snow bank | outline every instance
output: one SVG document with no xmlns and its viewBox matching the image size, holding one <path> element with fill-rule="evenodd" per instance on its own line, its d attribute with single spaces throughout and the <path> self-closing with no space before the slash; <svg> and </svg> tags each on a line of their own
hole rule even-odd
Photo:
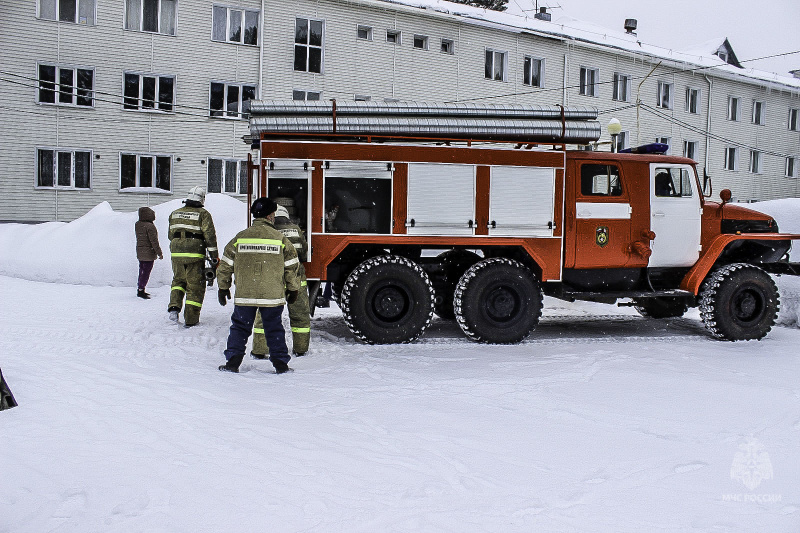
<svg viewBox="0 0 800 533">
<path fill-rule="evenodd" d="M 4 252 L 5 260 L 0 263 L 0 275 L 45 282 L 101 286 L 135 286 L 138 273 L 138 262 L 136 258 L 134 225 L 138 218 L 138 212 L 115 212 L 108 202 L 103 202 L 82 217 L 69 223 L 53 222 L 33 225 L 19 224 L 0 224 L 0 247 Z M 220 250 L 239 231 L 245 227 L 246 206 L 243 202 L 222 194 L 208 194 L 205 207 L 211 212 L 214 219 Z M 166 285 L 171 282 L 172 274 L 167 235 L 169 213 L 182 206 L 182 198 L 150 207 L 155 211 L 160 244 L 165 255 L 164 261 L 157 260 L 148 287 Z"/>
</svg>

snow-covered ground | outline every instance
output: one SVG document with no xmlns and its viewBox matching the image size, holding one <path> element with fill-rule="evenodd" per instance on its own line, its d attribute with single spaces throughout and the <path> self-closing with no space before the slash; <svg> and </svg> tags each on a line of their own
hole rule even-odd
<svg viewBox="0 0 800 533">
<path fill-rule="evenodd" d="M 312 322 L 312 349 L 307 357 L 291 361 L 295 373 L 276 376 L 268 362 L 246 360 L 240 375 L 218 373 L 232 307 L 220 307 L 210 290 L 199 326 L 188 330 L 167 321 L 169 264 L 158 263 L 148 302 L 135 297 L 134 214 L 116 213 L 103 206 L 71 224 L 0 225 L 0 245 L 6 254 L 0 268 L 0 366 L 20 406 L 0 413 L 0 533 L 344 531 L 553 532 L 733 531 L 800 532 L 800 330 L 797 326 L 800 281 L 779 277 L 783 308 L 779 325 L 761 342 L 726 343 L 710 339 L 694 309 L 683 318 L 662 321 L 641 318 L 630 308 L 546 300 L 543 321 L 528 341 L 516 346 L 479 345 L 466 340 L 454 322 L 436 321 L 417 344 L 367 347 L 354 341 L 335 306 L 319 312 Z M 235 201 L 213 195 L 208 198 L 223 245 L 244 223 Z M 178 201 L 155 207 L 164 244 L 166 215 Z"/>
</svg>

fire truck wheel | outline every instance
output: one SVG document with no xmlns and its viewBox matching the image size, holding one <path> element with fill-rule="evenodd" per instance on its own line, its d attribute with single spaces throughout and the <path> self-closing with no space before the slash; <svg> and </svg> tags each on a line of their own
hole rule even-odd
<svg viewBox="0 0 800 533">
<path fill-rule="evenodd" d="M 384 255 L 366 260 L 353 270 L 344 283 L 340 297 L 340 304 L 347 326 L 358 339 L 370 344 L 386 344 L 411 342 L 417 339 L 431 323 L 433 313 L 434 289 L 425 271 L 417 264 L 402 256 Z"/>
<path fill-rule="evenodd" d="M 721 267 L 711 273 L 705 280 L 701 289 L 700 310 L 702 319 L 706 327 L 714 337 L 724 340 L 754 340 L 764 338 L 775 323 L 779 308 L 779 296 L 777 288 L 771 277 L 759 267 L 744 263 L 736 263 Z"/>
<path fill-rule="evenodd" d="M 539 322 L 543 303 L 543 295 L 541 287 L 534 274 L 520 262 L 504 258 L 492 258 L 478 262 L 467 270 L 461 278 L 455 290 L 454 301 L 456 319 L 463 332 L 473 341 L 506 344 L 516 343 L 526 338 Z"/>
<path fill-rule="evenodd" d="M 680 317 L 684 315 L 688 309 L 688 306 L 683 298 L 665 297 L 663 298 L 648 298 L 634 299 L 634 307 L 642 316 L 646 317 L 659 319 Z"/>
<path fill-rule="evenodd" d="M 437 260 L 441 266 L 442 278 L 439 282 L 434 283 L 436 294 L 436 302 L 434 308 L 436 315 L 443 319 L 450 320 L 455 319 L 455 314 L 453 300 L 455 288 L 461 277 L 468 268 L 481 260 L 480 256 L 473 252 L 455 249 L 447 251 L 437 256 Z"/>
</svg>

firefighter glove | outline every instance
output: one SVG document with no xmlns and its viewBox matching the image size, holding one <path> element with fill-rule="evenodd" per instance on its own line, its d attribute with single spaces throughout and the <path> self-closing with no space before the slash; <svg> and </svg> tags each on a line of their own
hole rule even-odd
<svg viewBox="0 0 800 533">
<path fill-rule="evenodd" d="M 286 299 L 288 303 L 289 304 L 293 304 L 297 299 L 299 295 L 299 292 L 295 290 L 296 291 L 287 291 L 286 295 Z"/>
<path fill-rule="evenodd" d="M 228 300 L 231 298 L 231 294 L 229 289 L 218 289 L 218 298 L 220 305 L 224 306 L 226 305 Z"/>
</svg>

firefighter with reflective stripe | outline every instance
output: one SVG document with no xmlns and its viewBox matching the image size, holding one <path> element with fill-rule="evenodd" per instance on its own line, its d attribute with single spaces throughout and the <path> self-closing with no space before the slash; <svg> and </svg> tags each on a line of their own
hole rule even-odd
<svg viewBox="0 0 800 533">
<path fill-rule="evenodd" d="M 219 303 L 224 306 L 231 297 L 230 288 L 235 276 L 234 308 L 225 355 L 227 363 L 218 368 L 222 371 L 237 372 L 245 354 L 247 341 L 252 331 L 256 313 L 260 313 L 272 364 L 279 375 L 292 369 L 288 368 L 289 357 L 282 320 L 283 305 L 295 303 L 300 291 L 300 281 L 298 274 L 300 263 L 294 245 L 274 226 L 276 203 L 268 198 L 259 198 L 251 205 L 251 213 L 254 218 L 253 224 L 235 236 L 226 246 L 218 269 Z"/>
<path fill-rule="evenodd" d="M 218 263 L 218 253 L 215 229 L 211 214 L 203 208 L 206 192 L 202 187 L 197 186 L 190 189 L 184 206 L 170 213 L 168 235 L 174 276 L 168 310 L 170 319 L 177 322 L 178 314 L 183 306 L 185 297 L 184 319 L 185 327 L 197 325 L 205 293 L 206 283 L 203 272 L 207 253 L 210 257 L 213 264 Z"/>
<path fill-rule="evenodd" d="M 307 261 L 308 244 L 300 227 L 291 222 L 288 212 L 284 206 L 278 205 L 275 214 L 275 227 L 290 241 L 297 252 L 300 262 L 298 275 L 300 279 L 301 287 L 299 295 L 296 301 L 288 306 L 289 316 L 293 342 L 292 350 L 295 356 L 304 356 L 309 349 L 310 333 L 310 310 L 306 276 L 303 263 Z M 257 359 L 264 359 L 269 352 L 267 345 L 261 320 L 260 313 L 256 318 L 254 329 L 254 334 L 252 356 Z"/>
</svg>

